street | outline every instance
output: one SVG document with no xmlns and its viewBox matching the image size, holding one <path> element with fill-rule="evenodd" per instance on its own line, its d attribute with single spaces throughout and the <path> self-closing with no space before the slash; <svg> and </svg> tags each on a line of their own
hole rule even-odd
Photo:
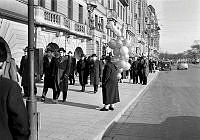
<svg viewBox="0 0 200 140">
<path fill-rule="evenodd" d="M 163 140 L 199 140 L 200 138 L 200 87 L 200 69 L 199 65 L 189 65 L 189 70 L 177 70 L 174 67 L 172 71 L 161 71 L 156 79 L 147 89 L 140 100 L 136 105 L 132 105 L 119 120 L 112 125 L 105 133 L 102 139 L 105 140 Z"/>
</svg>

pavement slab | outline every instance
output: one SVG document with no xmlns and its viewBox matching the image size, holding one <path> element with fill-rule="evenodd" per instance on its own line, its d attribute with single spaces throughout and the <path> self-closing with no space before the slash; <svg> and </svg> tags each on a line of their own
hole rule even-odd
<svg viewBox="0 0 200 140">
<path fill-rule="evenodd" d="M 131 115 L 132 112 L 124 114 L 125 111 L 133 104 L 137 104 L 137 101 L 142 94 L 143 91 L 146 90 L 149 84 L 158 74 L 158 72 L 154 73 L 150 73 L 148 77 L 148 85 L 135 84 L 129 83 L 129 79 L 124 79 L 124 83 L 119 83 L 120 98 L 120 102 L 115 105 L 115 111 L 102 112 L 98 110 L 103 107 L 102 100 L 102 91 L 101 87 L 95 95 L 93 92 L 93 87 L 89 85 L 86 86 L 86 92 L 80 92 L 81 87 L 76 79 L 76 85 L 69 85 L 69 89 L 68 94 L 67 101 L 64 103 L 61 102 L 62 98 L 62 92 L 60 95 L 58 104 L 53 103 L 52 100 L 53 94 L 51 89 L 48 90 L 47 97 L 48 98 L 44 103 L 39 100 L 42 94 L 43 84 L 41 83 L 36 83 L 38 91 L 37 96 L 37 109 L 40 114 L 40 121 L 39 140 L 101 140 L 105 132 L 108 132 L 109 127 L 114 122 L 120 119 L 121 115 Z M 128 136 L 121 136 L 125 139 L 129 139 Z M 139 140 L 143 138 L 135 138 Z M 105 139 L 109 139 L 109 137 Z M 124 124 L 121 125 L 124 126 Z"/>
</svg>

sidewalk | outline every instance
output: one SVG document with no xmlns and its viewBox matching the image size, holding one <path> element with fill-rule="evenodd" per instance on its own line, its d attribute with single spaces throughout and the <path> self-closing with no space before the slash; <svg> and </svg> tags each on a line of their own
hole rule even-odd
<svg viewBox="0 0 200 140">
<path fill-rule="evenodd" d="M 148 76 L 148 84 L 147 86 L 143 85 L 135 84 L 128 83 L 128 79 L 123 83 L 119 83 L 120 98 L 121 102 L 116 104 L 114 111 L 102 112 L 97 109 L 103 107 L 102 100 L 102 94 L 101 87 L 95 95 L 93 92 L 93 87 L 88 85 L 85 92 L 80 92 L 81 88 L 77 80 L 75 85 L 69 85 L 68 97 L 66 103 L 59 102 L 58 104 L 54 104 L 51 100 L 53 95 L 52 96 L 52 91 L 50 88 L 47 94 L 48 99 L 44 103 L 39 101 L 37 103 L 37 109 L 40 114 L 40 123 L 41 128 L 39 132 L 39 140 L 100 140 L 106 130 L 112 123 L 112 122 L 117 121 L 129 106 L 137 101 L 138 97 L 142 95 L 142 91 L 144 91 L 151 81 L 158 75 L 158 72 L 152 73 Z M 38 96 L 41 96 L 42 92 L 43 84 L 37 84 L 38 90 Z M 62 92 L 61 94 L 58 100 L 62 100 Z"/>
</svg>

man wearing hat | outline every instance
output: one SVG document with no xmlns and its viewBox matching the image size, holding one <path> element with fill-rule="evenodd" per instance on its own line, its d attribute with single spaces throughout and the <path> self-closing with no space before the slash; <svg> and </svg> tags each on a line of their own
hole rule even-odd
<svg viewBox="0 0 200 140">
<path fill-rule="evenodd" d="M 28 53 L 28 46 L 27 46 L 23 49 L 24 53 L 24 57 L 23 55 L 20 62 L 20 67 L 18 73 L 19 71 L 19 73 L 22 78 L 21 83 L 22 88 L 23 86 L 24 96 L 24 97 L 28 97 L 29 96 L 28 93 L 29 79 L 29 75 L 28 77 L 29 73 L 29 69 L 28 58 L 27 51 Z M 34 86 L 34 92 L 36 95 L 37 91 L 36 85 L 34 85 Z"/>
<path fill-rule="evenodd" d="M 56 62 L 57 62 L 58 72 L 57 79 L 59 86 L 59 92 L 57 98 L 59 97 L 59 94 L 62 90 L 63 96 L 63 100 L 61 101 L 65 102 L 67 97 L 68 87 L 68 80 L 70 67 L 71 61 L 68 57 L 64 55 L 66 51 L 65 52 L 64 48 L 59 48 L 58 53 L 59 51 L 60 55 Z"/>
<path fill-rule="evenodd" d="M 57 102 L 58 86 L 58 84 L 56 80 L 57 72 L 56 59 L 54 55 L 54 51 L 51 47 L 47 46 L 46 51 L 46 55 L 44 55 L 43 60 L 43 66 L 44 82 L 43 92 L 42 94 L 41 101 L 45 101 L 46 93 L 47 95 L 48 88 L 52 88 L 53 90 L 53 101 L 56 102 Z"/>
<path fill-rule="evenodd" d="M 85 86 L 88 82 L 87 79 L 88 81 L 89 70 L 88 63 L 86 59 L 84 54 L 81 54 L 81 58 L 80 59 L 77 63 L 77 71 L 79 75 L 79 80 L 80 84 L 82 87 L 81 91 L 84 92 L 85 90 Z"/>
<path fill-rule="evenodd" d="M 96 54 L 92 54 L 92 60 L 90 64 L 90 79 L 91 83 L 94 87 L 94 92 L 95 94 L 98 90 L 98 86 L 100 81 L 101 75 L 101 70 L 102 70 L 100 61 L 97 59 L 97 55 Z"/>
<path fill-rule="evenodd" d="M 75 79 L 74 75 L 76 67 L 76 58 L 72 56 L 72 52 L 70 50 L 68 53 L 68 58 L 71 59 L 71 65 L 70 69 L 69 76 L 70 85 L 74 85 L 75 83 Z"/>
<path fill-rule="evenodd" d="M 1 104 L 0 109 L 0 117 L 1 115 L 0 124 L 0 138 L 6 140 L 28 140 L 30 133 L 30 128 L 29 123 L 27 110 L 26 110 L 23 99 L 21 93 L 21 89 L 17 82 L 14 81 L 7 78 L 2 77 L 3 74 L 5 70 L 6 64 L 7 55 L 7 51 L 4 43 L 0 43 L 0 90 L 1 88 L 0 97 Z"/>
</svg>

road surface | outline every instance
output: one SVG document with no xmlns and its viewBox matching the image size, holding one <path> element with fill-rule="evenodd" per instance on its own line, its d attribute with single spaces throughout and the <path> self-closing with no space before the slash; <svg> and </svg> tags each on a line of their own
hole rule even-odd
<svg viewBox="0 0 200 140">
<path fill-rule="evenodd" d="M 200 140 L 200 66 L 194 65 L 190 65 L 188 70 L 178 70 L 174 69 L 171 71 L 164 71 L 160 72 L 157 78 L 148 88 L 143 95 L 140 100 L 136 105 L 132 105 L 119 120 L 119 121 L 114 123 L 105 133 L 102 140 L 162 140 Z"/>
</svg>

